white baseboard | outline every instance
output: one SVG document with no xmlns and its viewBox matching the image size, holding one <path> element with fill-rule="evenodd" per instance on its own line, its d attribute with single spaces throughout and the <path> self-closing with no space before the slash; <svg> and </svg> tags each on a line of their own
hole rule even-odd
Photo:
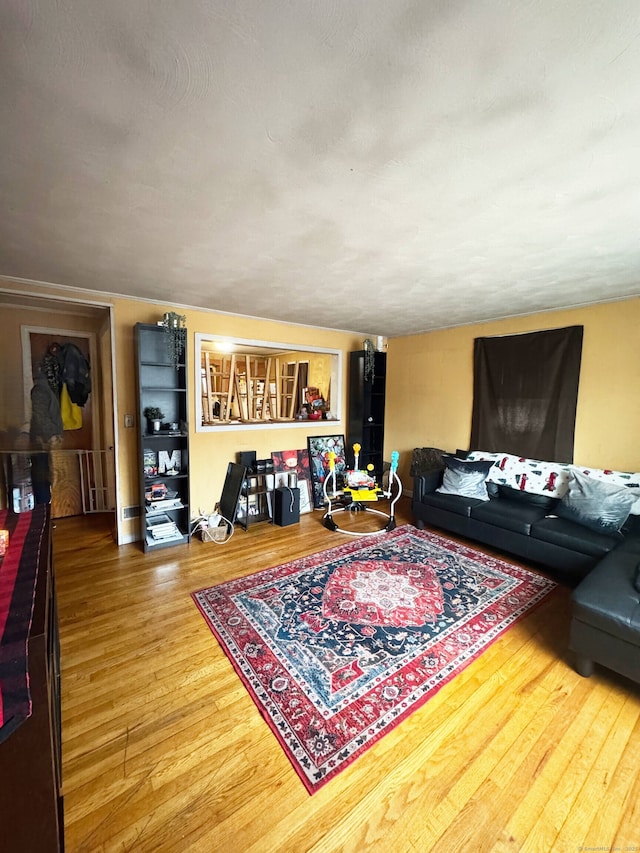
<svg viewBox="0 0 640 853">
<path fill-rule="evenodd" d="M 122 534 L 120 535 L 118 543 L 119 546 L 133 543 L 141 540 L 140 534 L 133 533 Z"/>
</svg>

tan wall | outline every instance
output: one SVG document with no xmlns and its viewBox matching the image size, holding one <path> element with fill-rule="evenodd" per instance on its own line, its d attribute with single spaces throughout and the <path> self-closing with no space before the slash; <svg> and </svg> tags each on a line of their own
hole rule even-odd
<svg viewBox="0 0 640 853">
<path fill-rule="evenodd" d="M 193 511 L 211 509 L 220 496 L 226 466 L 240 450 L 255 450 L 260 458 L 269 456 L 272 451 L 306 447 L 307 434 L 346 433 L 347 352 L 362 348 L 362 334 L 327 331 L 187 309 L 190 396 L 192 499 Z M 545 313 L 389 340 L 385 456 L 389 460 L 392 449 L 400 451 L 400 473 L 407 489 L 412 488 L 408 475 L 412 447 L 435 446 L 450 450 L 469 446 L 473 384 L 473 343 L 474 337 L 525 332 L 577 324 L 585 326 L 575 441 L 575 461 L 581 464 L 625 470 L 640 470 L 639 428 L 640 402 L 638 395 L 640 364 L 640 298 L 576 309 Z M 236 337 L 340 349 L 344 352 L 342 421 L 272 429 L 195 433 L 195 399 L 194 338 L 196 332 Z M 124 414 L 137 414 L 133 329 L 136 322 L 156 322 L 169 306 L 86 293 L 86 301 L 112 302 L 114 309 L 114 323 L 119 444 L 120 506 L 138 504 L 137 428 L 124 429 Z M 19 323 L 36 324 L 31 311 L 27 320 L 18 316 L 3 324 L 1 385 L 4 424 L 20 422 L 23 403 L 21 387 L 15 380 L 20 373 Z M 81 298 L 82 292 L 29 284 L 24 293 Z M 138 522 L 132 521 L 124 529 L 125 536 L 134 534 Z M 10 289 L 19 290 L 21 286 L 8 282 Z"/>
<path fill-rule="evenodd" d="M 473 391 L 473 342 L 476 337 L 511 334 L 576 325 L 584 325 L 584 335 L 576 423 L 574 461 L 579 464 L 623 470 L 640 471 L 640 334 L 640 298 L 480 324 L 388 340 L 387 412 L 385 434 L 385 458 L 389 458 L 392 450 L 400 451 L 400 472 L 406 488 L 412 488 L 408 475 L 412 448 L 420 446 L 433 446 L 448 450 L 469 447 Z"/>
<path fill-rule="evenodd" d="M 178 310 L 186 315 L 188 332 L 191 497 L 192 513 L 197 514 L 199 508 L 209 511 L 219 499 L 228 462 L 235 461 L 239 450 L 255 450 L 259 458 L 269 457 L 272 451 L 305 448 L 308 434 L 345 433 L 348 365 L 347 353 L 362 346 L 363 334 L 336 332 L 168 306 L 48 285 L 24 284 L 0 278 L 0 290 L 31 296 L 46 296 L 56 299 L 71 298 L 113 306 L 115 351 L 115 377 L 118 435 L 119 503 L 121 507 L 138 505 L 139 501 L 138 476 L 138 423 L 132 430 L 124 427 L 124 414 L 137 416 L 134 327 L 137 322 L 154 323 L 168 310 Z M 232 337 L 290 343 L 302 350 L 309 344 L 343 351 L 343 368 L 342 421 L 281 428 L 195 433 L 195 394 L 200 389 L 196 377 L 194 354 L 195 332 Z M 22 423 L 23 395 L 15 380 L 16 373 L 22 377 L 19 324 L 36 325 L 35 316 L 42 313 L 28 310 L 28 320 L 18 311 L 4 334 L 3 362 L 1 371 L 2 408 L 11 422 Z M 136 538 L 139 521 L 133 519 L 121 522 L 124 540 Z M 87 320 L 67 317 L 64 321 L 57 314 L 55 324 L 81 329 Z M 43 314 L 48 321 L 45 325 L 52 325 L 52 315 Z M 9 309 L 3 307 L 3 320 Z"/>
<path fill-rule="evenodd" d="M 185 314 L 188 333 L 190 440 L 191 503 L 193 516 L 200 510 L 210 512 L 220 497 L 228 462 L 237 460 L 237 453 L 242 450 L 255 450 L 258 458 L 268 458 L 272 451 L 307 448 L 307 435 L 345 432 L 345 421 L 348 361 L 346 353 L 361 346 L 362 336 L 349 333 L 319 330 L 248 318 L 234 317 L 187 309 L 179 309 Z M 316 426 L 250 429 L 197 433 L 195 429 L 195 395 L 199 390 L 195 367 L 195 333 L 290 343 L 302 348 L 307 344 L 343 350 L 343 420 L 339 422 L 321 422 Z M 138 505 L 137 456 L 137 429 L 123 429 L 124 414 L 137 414 L 134 362 L 134 326 L 136 322 L 156 322 L 167 309 L 155 305 L 124 299 L 115 299 L 114 304 L 118 395 L 120 493 L 123 506 Z M 124 535 L 135 529 L 136 522 L 127 522 Z"/>
</svg>

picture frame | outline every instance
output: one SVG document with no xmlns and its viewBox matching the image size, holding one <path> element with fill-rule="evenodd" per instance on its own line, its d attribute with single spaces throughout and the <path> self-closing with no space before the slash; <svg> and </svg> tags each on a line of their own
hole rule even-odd
<svg viewBox="0 0 640 853">
<path fill-rule="evenodd" d="M 150 478 L 158 475 L 158 458 L 156 452 L 150 448 L 143 448 L 143 469 L 145 478 Z"/>
<path fill-rule="evenodd" d="M 343 433 L 334 435 L 308 436 L 307 441 L 309 458 L 312 493 L 312 500 L 314 509 L 321 509 L 325 507 L 324 488 L 324 482 L 330 471 L 328 454 L 333 451 L 336 455 L 335 462 L 337 487 L 341 488 L 344 474 L 347 468 L 345 452 L 345 441 Z"/>
<path fill-rule="evenodd" d="M 272 451 L 271 455 L 274 470 L 273 479 L 273 488 L 289 485 L 289 478 L 291 474 L 296 474 L 297 486 L 300 490 L 300 514 L 312 511 L 311 496 L 311 481 L 309 455 L 307 448 L 301 449 L 278 451 Z"/>
</svg>

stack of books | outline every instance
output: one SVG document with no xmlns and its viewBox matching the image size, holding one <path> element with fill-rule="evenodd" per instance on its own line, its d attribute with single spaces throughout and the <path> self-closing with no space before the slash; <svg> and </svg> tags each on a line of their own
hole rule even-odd
<svg viewBox="0 0 640 853">
<path fill-rule="evenodd" d="M 165 513 L 161 513 L 153 515 L 147 519 L 147 529 L 153 540 L 156 541 L 163 540 L 163 541 L 182 538 L 182 534 L 174 521 Z"/>
<path fill-rule="evenodd" d="M 178 498 L 169 498 L 164 500 L 152 501 L 146 501 L 146 509 L 147 515 L 152 515 L 169 510 L 184 508 L 183 502 Z"/>
</svg>

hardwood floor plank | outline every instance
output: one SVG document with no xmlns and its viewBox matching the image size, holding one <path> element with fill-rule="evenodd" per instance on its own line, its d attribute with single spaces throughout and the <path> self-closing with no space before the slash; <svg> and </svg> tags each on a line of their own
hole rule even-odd
<svg viewBox="0 0 640 853">
<path fill-rule="evenodd" d="M 601 723 L 607 731 L 595 762 L 589 773 L 583 777 L 583 783 L 574 805 L 562 827 L 556 842 L 559 848 L 609 846 L 592 839 L 605 838 L 611 827 L 623 825 L 627 827 L 621 839 L 615 834 L 611 842 L 611 847 L 628 848 L 634 844 L 640 847 L 640 819 L 631 815 L 623 822 L 625 799 L 619 795 L 618 780 L 624 780 L 620 788 L 628 790 L 630 776 L 623 766 L 624 757 L 637 752 L 640 745 L 639 732 L 640 710 L 638 703 L 621 693 L 622 706 L 615 703 L 610 714 L 602 718 Z M 627 829 L 634 826 L 634 830 Z"/>
<path fill-rule="evenodd" d="M 623 799 L 625 806 L 613 839 L 613 845 L 622 847 L 626 851 L 632 851 L 640 849 L 640 779 L 637 772 L 637 764 L 632 786 L 627 795 Z"/>
<path fill-rule="evenodd" d="M 498 762 L 512 749 L 522 726 L 529 720 L 533 710 L 538 726 L 544 718 L 539 709 L 548 706 L 548 715 L 555 713 L 555 706 L 549 701 L 550 689 L 544 682 L 539 682 L 538 693 L 530 698 L 531 707 L 521 713 L 519 721 L 510 704 L 505 703 L 497 710 L 491 703 L 493 685 L 489 679 L 473 692 L 456 714 L 437 727 L 437 737 L 432 739 L 432 749 L 428 748 L 427 740 L 385 777 L 380 787 L 388 789 L 386 795 L 378 788 L 375 793 L 376 799 L 387 804 L 390 796 L 399 803 L 392 812 L 401 811 L 402 819 L 381 828 L 379 834 L 398 845 L 406 838 L 420 849 L 429 849 L 472 796 Z M 520 670 L 521 682 L 511 681 L 511 688 L 516 695 L 527 680 L 528 667 L 524 666 Z M 431 721 L 429 702 L 425 708 L 413 715 L 417 719 L 424 712 L 426 729 Z M 375 817 L 375 809 L 368 805 L 368 830 Z M 425 816 L 424 802 L 429 802 L 428 817 Z M 465 754 L 465 764 L 460 763 L 459 754 Z M 443 845 L 442 849 L 455 849 Z"/>
<path fill-rule="evenodd" d="M 287 529 L 264 524 L 236 533 L 225 546 L 195 541 L 189 546 L 144 555 L 137 545 L 115 547 L 107 524 L 93 517 L 60 519 L 53 534 L 61 636 L 63 716 L 63 781 L 68 852 L 264 853 L 323 853 L 370 850 L 382 853 L 426 853 L 431 850 L 518 851 L 528 848 L 573 853 L 577 844 L 637 844 L 638 805 L 637 760 L 640 731 L 640 687 L 599 670 L 588 680 L 575 674 L 568 657 L 569 590 L 559 586 L 538 608 L 508 630 L 472 664 L 337 777 L 310 797 L 192 600 L 193 591 L 354 540 L 325 530 L 316 511 Z M 409 500 L 401 500 L 397 523 L 410 519 Z M 372 523 L 361 515 L 352 524 Z"/>
<path fill-rule="evenodd" d="M 558 803 L 563 815 L 559 825 L 553 824 L 542 828 L 538 823 L 538 816 L 544 811 L 547 804 L 556 805 L 554 798 L 559 780 L 570 784 L 574 778 L 572 769 L 576 754 L 587 737 L 598 715 L 603 709 L 611 690 L 605 683 L 599 683 L 587 692 L 572 720 L 565 715 L 560 719 L 554 718 L 530 753 L 524 765 L 526 777 L 529 781 L 528 789 L 504 825 L 504 838 L 515 839 L 519 850 L 553 850 L 557 835 L 573 803 L 572 799 Z M 495 849 L 502 849 L 498 844 Z"/>
<path fill-rule="evenodd" d="M 571 772 L 566 772 L 554 787 L 545 805 L 535 822 L 531 824 L 527 837 L 523 845 L 523 850 L 557 849 L 559 836 L 572 811 L 584 811 L 586 817 L 593 813 L 593 803 L 580 798 L 585 779 L 589 777 L 606 735 L 610 722 L 597 716 L 589 724 L 570 761 Z M 575 837 L 570 842 L 575 843 Z"/>
<path fill-rule="evenodd" d="M 386 809 L 389 791 L 396 797 L 403 795 L 400 845 L 402 838 L 411 838 L 408 811 L 412 802 L 423 802 L 427 786 L 431 812 L 435 808 L 437 793 L 434 784 L 441 780 L 443 789 L 447 790 L 453 785 L 452 768 L 462 774 L 468 768 L 456 761 L 456 753 L 468 745 L 460 742 L 459 731 L 475 730 L 473 724 L 479 708 L 485 707 L 490 717 L 494 716 L 490 700 L 496 685 L 492 681 L 504 665 L 504 660 L 495 660 L 492 673 L 487 663 L 491 658 L 483 655 L 421 709 L 413 714 L 370 751 L 378 782 L 372 789 L 374 801 L 384 804 L 380 812 L 366 799 L 354 807 L 345 816 L 348 823 L 366 827 L 366 833 L 347 842 L 347 835 L 352 829 L 342 827 L 340 816 L 332 812 L 333 827 L 329 826 L 319 849 L 328 844 L 330 849 L 362 849 L 367 837 L 392 838 L 395 824 L 389 819 Z M 301 836 L 286 839 L 288 844 L 293 849 L 314 849 L 309 838 Z M 518 670 L 523 683 L 531 677 L 526 659 Z M 366 778 L 357 785 L 363 792 L 373 772 L 366 766 Z M 491 720 L 489 726 L 480 730 L 485 739 L 494 724 Z M 401 748 L 407 742 L 414 747 L 404 756 Z M 523 641 L 511 633 L 511 640 L 521 648 Z M 273 832 L 273 843 L 282 829 L 276 826 Z M 347 772 L 357 776 L 359 763 Z M 388 764 L 380 766 L 388 749 Z M 415 738 L 416 734 L 423 737 L 418 747 Z M 418 818 L 420 829 L 425 824 L 420 814 Z M 548 690 L 543 684 L 541 691 L 548 697 Z M 514 658 L 513 665 L 514 673 L 519 666 Z M 494 729 L 494 736 L 500 729 L 500 722 Z M 512 690 L 517 686 L 512 679 Z M 473 670 L 482 672 L 478 677 Z M 510 677 L 508 672 L 500 678 Z"/>
</svg>

